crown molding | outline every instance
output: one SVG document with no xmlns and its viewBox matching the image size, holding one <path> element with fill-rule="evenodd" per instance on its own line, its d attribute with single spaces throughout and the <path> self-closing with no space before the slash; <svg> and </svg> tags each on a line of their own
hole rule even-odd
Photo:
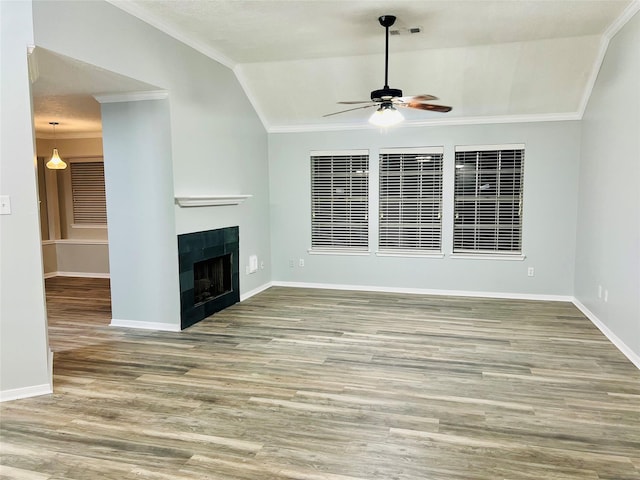
<svg viewBox="0 0 640 480">
<path fill-rule="evenodd" d="M 109 3 L 132 15 L 150 25 L 199 52 L 231 69 L 235 67 L 236 63 L 231 59 L 222 53 L 199 41 L 161 20 L 138 5 L 129 0 L 105 0 Z"/>
<path fill-rule="evenodd" d="M 164 90 L 159 90 L 155 91 L 149 91 L 131 92 L 107 94 L 92 95 L 100 104 L 109 103 L 131 102 L 135 101 L 156 100 L 160 100 L 168 98 L 168 92 Z"/>
<path fill-rule="evenodd" d="M 337 124 L 323 125 L 325 124 L 292 125 L 272 126 L 267 129 L 268 133 L 292 133 L 315 132 L 337 131 L 354 130 L 368 130 L 391 131 L 398 128 L 415 127 L 449 126 L 466 125 L 491 124 L 548 122 L 555 121 L 573 121 L 581 119 L 581 115 L 577 112 L 570 112 L 566 113 L 537 114 L 519 115 L 504 115 L 468 117 L 445 118 L 426 120 L 405 121 L 397 127 L 392 127 L 388 129 L 381 129 L 366 122 L 359 123 Z"/>
<path fill-rule="evenodd" d="M 57 133 L 55 137 L 51 134 L 47 133 L 42 133 L 36 132 L 36 139 L 53 140 L 63 140 L 70 139 L 68 140 L 81 139 L 102 139 L 102 131 L 84 131 L 82 132 L 77 132 Z"/>
</svg>

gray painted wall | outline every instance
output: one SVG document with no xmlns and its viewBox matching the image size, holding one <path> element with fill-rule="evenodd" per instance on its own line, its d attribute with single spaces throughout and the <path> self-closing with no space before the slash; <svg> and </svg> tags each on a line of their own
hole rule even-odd
<svg viewBox="0 0 640 480">
<path fill-rule="evenodd" d="M 269 208 L 267 145 L 266 132 L 232 71 L 110 4 L 106 2 L 34 1 L 34 18 L 35 40 L 37 45 L 91 64 L 166 89 L 169 95 L 174 192 L 176 196 L 230 194 L 249 194 L 254 196 L 239 206 L 188 208 L 175 207 L 175 234 L 236 225 L 240 227 L 241 294 L 257 288 L 270 281 Z M 257 254 L 265 263 L 265 268 L 252 275 L 243 275 L 250 254 Z"/>
<path fill-rule="evenodd" d="M 271 280 L 268 185 L 267 134 L 232 71 L 106 2 L 39 1 L 34 3 L 35 40 L 37 45 L 91 64 L 165 89 L 169 95 L 171 131 L 171 150 L 173 169 L 173 187 L 176 196 L 235 194 L 254 195 L 240 206 L 185 208 L 175 207 L 175 234 L 239 225 L 240 237 L 241 293 L 255 289 Z M 257 254 L 266 267 L 251 275 L 244 275 L 244 267 L 250 254 Z"/>
<path fill-rule="evenodd" d="M 119 321 L 149 322 L 167 324 L 179 329 L 180 321 L 180 306 L 177 239 L 175 231 L 171 151 L 171 135 L 168 100 L 148 100 L 102 104 L 103 141 L 109 239 L 112 316 Z"/>
<path fill-rule="evenodd" d="M 584 305 L 640 358 L 640 34 L 640 15 L 636 14 L 611 41 L 583 119 L 582 151 L 577 236 L 575 296 Z M 608 291 L 608 301 L 598 295 L 598 286 Z"/>
<path fill-rule="evenodd" d="M 580 136 L 580 122 L 549 122 L 547 123 L 403 128 L 384 133 L 376 129 L 339 132 L 272 134 L 269 141 L 273 275 L 275 281 L 344 284 L 349 285 L 454 291 L 571 296 L 573 291 L 573 264 L 575 249 L 575 224 Z M 525 143 L 523 254 L 527 255 L 524 261 L 456 259 L 448 257 L 452 250 L 454 151 L 455 145 L 504 144 Z M 446 258 L 404 258 L 376 256 L 377 236 L 378 149 L 386 147 L 409 147 L 414 146 L 444 146 L 443 227 L 443 248 Z M 368 149 L 370 153 L 370 256 L 309 255 L 307 251 L 311 246 L 310 221 L 310 150 Z M 528 277 L 526 269 L 531 266 L 535 268 L 535 277 Z M 300 257 L 306 262 L 303 268 L 298 266 Z M 293 258 L 295 267 L 288 267 Z"/>
<path fill-rule="evenodd" d="M 0 2 L 0 42 L 2 65 L 0 72 L 0 131 L 2 140 L 0 144 L 0 194 L 11 196 L 11 215 L 0 215 L 0 398 L 5 399 L 48 392 L 50 388 L 46 312 L 44 305 L 43 267 L 40 242 L 39 211 L 36 182 L 35 146 L 32 121 L 27 60 L 27 46 L 33 44 L 32 11 L 30 2 Z"/>
<path fill-rule="evenodd" d="M 109 276 L 109 247 L 107 241 L 77 240 L 58 240 L 52 241 L 48 240 L 42 243 L 42 251 L 45 277 L 58 275 L 70 276 L 105 277 Z"/>
</svg>

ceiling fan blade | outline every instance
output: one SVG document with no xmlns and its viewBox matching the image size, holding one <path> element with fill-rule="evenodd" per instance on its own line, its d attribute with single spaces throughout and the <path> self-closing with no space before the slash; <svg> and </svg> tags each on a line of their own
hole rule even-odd
<svg viewBox="0 0 640 480">
<path fill-rule="evenodd" d="M 439 98 L 432 95 L 428 95 L 424 94 L 426 95 L 409 96 L 401 97 L 396 100 L 398 100 L 405 103 L 416 102 L 422 102 L 422 103 L 435 100 L 439 100 L 437 99 Z"/>
<path fill-rule="evenodd" d="M 376 106 L 376 104 L 370 104 L 372 105 L 367 105 L 353 108 L 332 113 L 323 115 L 323 117 L 327 117 L 339 114 L 344 113 L 355 110 L 364 109 Z"/>
<path fill-rule="evenodd" d="M 371 100 L 366 100 L 368 101 L 341 101 L 336 103 L 341 104 L 348 104 L 346 105 L 353 104 L 363 104 L 367 103 L 369 104 L 376 103 Z"/>
<path fill-rule="evenodd" d="M 401 103 L 397 105 L 399 106 L 411 108 L 423 110 L 433 111 L 446 113 L 452 110 L 452 107 L 448 106 L 422 103 L 412 102 L 403 104 Z"/>
</svg>

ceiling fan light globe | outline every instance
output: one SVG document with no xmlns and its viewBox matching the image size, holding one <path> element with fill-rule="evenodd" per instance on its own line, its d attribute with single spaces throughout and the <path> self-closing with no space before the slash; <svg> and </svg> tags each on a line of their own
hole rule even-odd
<svg viewBox="0 0 640 480">
<path fill-rule="evenodd" d="M 388 106 L 382 106 L 373 113 L 368 121 L 372 124 L 379 127 L 390 127 L 398 124 L 404 120 L 404 118 L 400 112 L 396 109 L 392 107 Z"/>
</svg>

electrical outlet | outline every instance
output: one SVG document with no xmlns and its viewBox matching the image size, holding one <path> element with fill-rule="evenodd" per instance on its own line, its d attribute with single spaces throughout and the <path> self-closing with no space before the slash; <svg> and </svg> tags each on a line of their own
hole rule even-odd
<svg viewBox="0 0 640 480">
<path fill-rule="evenodd" d="M 260 264 L 260 269 L 264 269 L 265 268 L 265 264 L 264 261 L 261 261 Z"/>
<path fill-rule="evenodd" d="M 295 264 L 294 259 L 290 259 L 289 262 L 289 267 L 292 268 L 293 268 Z"/>
<path fill-rule="evenodd" d="M 605 289 L 604 292 L 604 302 L 608 302 L 608 290 Z"/>
<path fill-rule="evenodd" d="M 535 272 L 534 267 L 528 267 L 527 274 L 529 277 L 533 277 Z"/>
<path fill-rule="evenodd" d="M 300 258 L 302 259 L 299 259 L 299 267 L 303 267 L 305 266 L 305 262 L 304 259 Z"/>
<path fill-rule="evenodd" d="M 602 292 L 603 290 L 601 285 L 599 285 L 598 288 L 598 298 L 601 299 L 602 297 Z"/>
</svg>

